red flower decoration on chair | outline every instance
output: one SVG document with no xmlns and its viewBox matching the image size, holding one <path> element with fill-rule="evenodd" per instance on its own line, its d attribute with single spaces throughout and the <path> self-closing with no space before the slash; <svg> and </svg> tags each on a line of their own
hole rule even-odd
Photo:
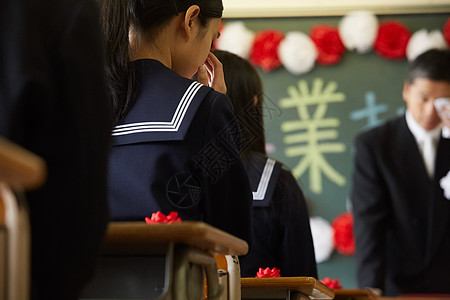
<svg viewBox="0 0 450 300">
<path fill-rule="evenodd" d="M 159 211 L 155 213 L 153 213 L 151 218 L 145 216 L 145 220 L 148 225 L 153 224 L 166 223 L 168 224 L 173 223 L 177 223 L 181 222 L 181 218 L 178 217 L 178 213 L 174 211 L 173 211 L 168 215 L 167 216 Z"/>
<path fill-rule="evenodd" d="M 443 34 L 446 41 L 450 48 L 450 18 L 449 18 L 444 26 L 443 30 Z"/>
<path fill-rule="evenodd" d="M 330 65 L 338 63 L 340 60 L 342 55 L 345 51 L 345 47 L 340 37 L 338 29 L 336 27 L 325 25 L 316 25 L 311 29 L 310 33 L 310 37 L 316 46 L 318 52 L 317 63 L 324 65 Z"/>
<path fill-rule="evenodd" d="M 256 278 L 273 277 L 281 277 L 280 274 L 280 270 L 276 268 L 275 267 L 271 269 L 268 267 L 264 269 L 263 268 L 259 268 L 259 270 L 257 273 Z"/>
<path fill-rule="evenodd" d="M 333 229 L 334 233 L 334 242 L 336 250 L 340 253 L 346 255 L 353 255 L 355 252 L 355 241 L 353 231 L 353 215 L 350 213 L 345 213 L 340 215 L 333 221 L 331 225 Z"/>
<path fill-rule="evenodd" d="M 284 38 L 284 34 L 282 32 L 275 30 L 264 30 L 257 33 L 253 42 L 253 46 L 250 55 L 250 59 L 252 63 L 262 68 L 263 70 L 268 71 L 274 70 L 282 65 L 278 55 L 278 47 L 280 43 Z"/>
<path fill-rule="evenodd" d="M 338 279 L 332 279 L 328 277 L 325 278 L 321 280 L 320 281 L 328 287 L 332 289 L 342 289 L 342 286 L 340 284 Z"/>
<path fill-rule="evenodd" d="M 387 21 L 380 24 L 377 37 L 374 44 L 374 48 L 375 52 L 384 57 L 390 59 L 400 59 L 406 57 L 406 49 L 411 36 L 410 30 L 400 23 L 396 21 Z"/>
</svg>

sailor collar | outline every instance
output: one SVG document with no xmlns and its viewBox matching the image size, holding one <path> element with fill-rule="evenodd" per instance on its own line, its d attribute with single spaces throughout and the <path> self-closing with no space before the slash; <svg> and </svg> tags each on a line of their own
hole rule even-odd
<svg viewBox="0 0 450 300">
<path fill-rule="evenodd" d="M 269 206 L 271 200 L 275 189 L 281 167 L 281 164 L 277 163 L 275 159 L 263 157 L 258 156 L 253 158 L 250 164 L 247 169 L 249 177 L 253 195 L 253 206 L 261 207 L 265 207 Z"/>
<path fill-rule="evenodd" d="M 145 142 L 162 141 L 172 141 L 183 140 L 194 117 L 200 105 L 205 97 L 211 90 L 211 89 L 195 81 L 182 77 L 162 64 L 161 62 L 150 59 L 141 59 L 133 62 L 135 70 L 136 85 L 139 90 L 136 102 L 126 117 L 123 123 L 115 127 L 112 132 L 113 140 L 113 145 L 121 145 Z"/>
</svg>

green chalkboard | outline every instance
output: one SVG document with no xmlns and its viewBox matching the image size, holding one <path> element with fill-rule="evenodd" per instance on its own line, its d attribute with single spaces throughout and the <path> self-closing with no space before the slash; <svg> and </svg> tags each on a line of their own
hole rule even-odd
<svg viewBox="0 0 450 300">
<path fill-rule="evenodd" d="M 398 60 L 388 60 L 373 52 L 363 54 L 347 51 L 343 56 L 341 62 L 332 66 L 316 66 L 309 73 L 295 76 L 282 68 L 269 72 L 259 70 L 264 85 L 266 102 L 265 117 L 266 139 L 272 148 L 270 155 L 281 161 L 293 170 L 307 198 L 311 216 L 320 216 L 331 222 L 339 215 L 348 210 L 349 196 L 351 185 L 353 142 L 355 135 L 362 131 L 379 124 L 404 112 L 405 106 L 401 96 L 404 78 L 408 63 L 406 59 Z M 255 32 L 267 29 L 276 29 L 286 33 L 290 31 L 300 31 L 308 34 L 313 25 L 325 24 L 337 26 L 342 17 L 305 17 L 295 18 L 242 19 L 247 28 Z M 355 267 L 354 257 L 341 255 L 335 251 L 329 260 L 318 265 L 319 278 L 330 277 L 339 279 L 344 288 L 356 288 Z M 450 14 L 425 14 L 423 15 L 400 15 L 378 16 L 379 21 L 394 20 L 401 22 L 413 33 L 419 29 L 442 30 Z M 320 105 L 316 104 L 307 105 L 302 111 L 297 108 L 298 100 L 294 95 L 303 92 L 305 96 L 310 94 L 319 91 L 320 97 L 310 97 L 322 101 Z M 304 121 L 314 116 L 318 116 L 317 121 Z M 235 21 L 235 19 L 227 19 L 224 23 Z M 324 91 L 328 92 L 329 96 L 324 96 Z"/>
</svg>

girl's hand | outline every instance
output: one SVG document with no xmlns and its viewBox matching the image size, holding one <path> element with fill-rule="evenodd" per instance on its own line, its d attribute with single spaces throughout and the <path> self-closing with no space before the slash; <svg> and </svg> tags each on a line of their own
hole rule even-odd
<svg viewBox="0 0 450 300">
<path fill-rule="evenodd" d="M 197 75 L 199 82 L 205 85 L 209 86 L 215 90 L 224 94 L 226 94 L 227 90 L 224 78 L 223 69 L 222 63 L 220 62 L 214 54 L 210 52 L 207 59 L 203 65 L 199 67 Z"/>
</svg>

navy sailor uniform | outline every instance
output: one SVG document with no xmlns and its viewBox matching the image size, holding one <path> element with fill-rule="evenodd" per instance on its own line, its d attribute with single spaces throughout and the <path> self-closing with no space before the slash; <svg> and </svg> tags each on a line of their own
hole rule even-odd
<svg viewBox="0 0 450 300">
<path fill-rule="evenodd" d="M 281 276 L 308 276 L 317 277 L 316 263 L 307 207 L 303 194 L 296 180 L 291 173 L 279 162 L 262 154 L 252 153 L 247 165 L 247 169 L 253 193 L 253 214 L 252 218 L 253 230 L 252 247 L 248 255 L 240 258 L 241 270 L 241 277 L 254 277 L 259 268 L 274 267 L 280 269 Z"/>
<path fill-rule="evenodd" d="M 227 96 L 199 83 L 180 76 L 158 61 L 150 59 L 144 59 L 133 62 L 136 73 L 136 81 L 139 92 L 136 102 L 127 115 L 123 123 L 115 127 L 112 133 L 113 139 L 113 147 L 110 157 L 110 205 L 112 220 L 121 221 L 144 221 L 144 217 L 149 216 L 158 210 L 166 214 L 172 211 L 177 211 L 183 220 L 201 220 L 228 232 L 249 242 L 251 235 L 251 191 L 246 171 L 240 159 L 238 150 L 239 128 L 232 108 L 232 104 Z"/>
</svg>

